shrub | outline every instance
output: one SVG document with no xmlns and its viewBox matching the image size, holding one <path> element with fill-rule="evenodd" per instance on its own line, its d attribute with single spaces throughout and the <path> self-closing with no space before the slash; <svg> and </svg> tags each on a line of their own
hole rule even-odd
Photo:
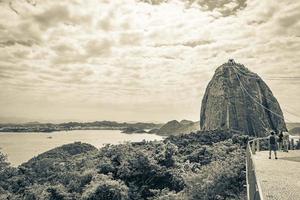
<svg viewBox="0 0 300 200">
<path fill-rule="evenodd" d="M 7 160 L 7 156 L 5 155 L 1 152 L 0 153 L 0 173 L 9 167 L 10 164 L 9 163 Z"/>
<path fill-rule="evenodd" d="M 197 200 L 204 200 L 223 199 L 233 197 L 240 193 L 243 189 L 244 182 L 245 178 L 242 172 L 244 169 L 244 152 L 239 150 L 232 153 L 232 157 L 229 157 L 224 160 L 219 160 L 211 162 L 210 164 L 203 167 L 200 171 L 196 173 L 191 175 L 187 175 L 187 187 L 186 192 L 188 199 Z"/>
<path fill-rule="evenodd" d="M 97 175 L 97 176 L 93 178 L 92 182 L 87 186 L 82 196 L 82 199 L 87 200 L 110 200 L 108 199 L 117 200 L 125 200 L 129 199 L 128 196 L 128 188 L 123 182 L 110 179 L 108 176 L 102 175 Z"/>
</svg>

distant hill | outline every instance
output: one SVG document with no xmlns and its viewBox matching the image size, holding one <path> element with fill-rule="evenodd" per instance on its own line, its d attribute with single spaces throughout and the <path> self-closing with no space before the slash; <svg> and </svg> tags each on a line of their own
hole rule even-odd
<svg viewBox="0 0 300 200">
<path fill-rule="evenodd" d="M 200 125 L 198 120 L 197 122 L 193 122 L 189 124 L 184 124 L 180 127 L 182 128 L 179 128 L 178 132 L 181 133 L 186 134 L 191 132 L 195 132 L 199 130 L 200 130 Z"/>
<path fill-rule="evenodd" d="M 287 127 L 288 129 L 290 134 L 293 135 L 300 135 L 300 123 L 287 123 Z"/>
<path fill-rule="evenodd" d="M 291 135 L 300 135 L 300 127 L 297 127 L 290 129 L 289 132 Z"/>
<path fill-rule="evenodd" d="M 157 133 L 157 134 L 164 135 L 171 135 L 175 133 L 182 125 L 176 120 L 173 120 L 168 122 L 160 128 Z"/>
<path fill-rule="evenodd" d="M 192 124 L 193 122 L 194 121 L 187 120 L 183 119 L 185 120 L 181 120 L 180 123 L 180 124 L 185 125 Z"/>
<path fill-rule="evenodd" d="M 122 133 L 130 133 L 128 134 L 133 133 L 147 133 L 145 130 L 133 127 L 128 127 L 124 129 L 123 128 Z"/>
<path fill-rule="evenodd" d="M 185 134 L 199 130 L 200 128 L 199 122 L 195 122 L 187 120 L 183 120 L 179 122 L 177 120 L 173 120 L 168 122 L 159 129 L 158 128 L 157 134 L 162 135 L 174 135 Z"/>
<path fill-rule="evenodd" d="M 159 128 L 163 125 L 159 124 L 151 123 L 145 123 L 141 122 L 131 123 L 123 122 L 123 123 L 112 121 L 97 121 L 93 122 L 71 122 L 56 124 L 50 123 L 46 123 L 32 122 L 20 124 L 0 124 L 0 132 L 51 132 L 55 131 L 74 130 L 123 130 L 130 127 L 136 129 L 140 130 L 147 129 L 152 129 Z"/>
<path fill-rule="evenodd" d="M 293 128 L 300 127 L 300 123 L 286 123 L 287 127 L 289 131 L 293 129 Z"/>
</svg>

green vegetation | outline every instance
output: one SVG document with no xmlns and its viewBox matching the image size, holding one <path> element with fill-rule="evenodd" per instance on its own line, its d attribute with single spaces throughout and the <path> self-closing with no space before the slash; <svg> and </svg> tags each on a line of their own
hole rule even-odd
<svg viewBox="0 0 300 200">
<path fill-rule="evenodd" d="M 116 200 L 140 200 L 144 199 L 155 200 L 176 200 L 189 199 L 193 200 L 210 199 L 244 199 L 245 169 L 244 159 L 245 145 L 248 139 L 246 136 L 233 135 L 233 133 L 224 131 L 214 131 L 212 132 L 198 132 L 185 135 L 169 137 L 162 141 L 130 143 L 119 145 L 107 145 L 99 150 L 89 144 L 75 143 L 61 146 L 42 154 L 15 168 L 9 166 L 4 156 L 0 153 L 0 199 L 25 199 L 29 200 L 42 199 L 55 199 Z"/>
</svg>

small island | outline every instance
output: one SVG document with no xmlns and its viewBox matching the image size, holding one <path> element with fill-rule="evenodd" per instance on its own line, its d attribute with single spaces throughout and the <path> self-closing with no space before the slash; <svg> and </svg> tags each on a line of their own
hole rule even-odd
<svg viewBox="0 0 300 200">
<path fill-rule="evenodd" d="M 143 129 L 141 129 L 133 127 L 128 127 L 124 129 L 123 128 L 122 133 L 129 133 L 127 134 L 136 133 L 146 133 L 148 132 Z"/>
</svg>

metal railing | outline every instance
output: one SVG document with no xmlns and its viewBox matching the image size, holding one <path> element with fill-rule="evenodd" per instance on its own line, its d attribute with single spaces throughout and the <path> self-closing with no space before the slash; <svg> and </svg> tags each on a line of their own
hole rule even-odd
<svg viewBox="0 0 300 200">
<path fill-rule="evenodd" d="M 295 148 L 299 146 L 298 142 L 299 144 L 300 141 L 300 136 L 292 136 L 290 137 L 289 150 L 292 150 L 297 149 Z"/>
<path fill-rule="evenodd" d="M 257 152 L 255 151 L 260 151 L 260 142 L 261 140 L 265 140 L 267 138 L 256 138 L 258 139 L 254 139 L 248 142 L 246 150 L 246 172 L 247 190 L 247 194 L 248 200 L 263 200 L 263 197 L 259 181 L 258 180 L 256 174 L 255 167 L 253 159 L 253 155 Z"/>
</svg>

